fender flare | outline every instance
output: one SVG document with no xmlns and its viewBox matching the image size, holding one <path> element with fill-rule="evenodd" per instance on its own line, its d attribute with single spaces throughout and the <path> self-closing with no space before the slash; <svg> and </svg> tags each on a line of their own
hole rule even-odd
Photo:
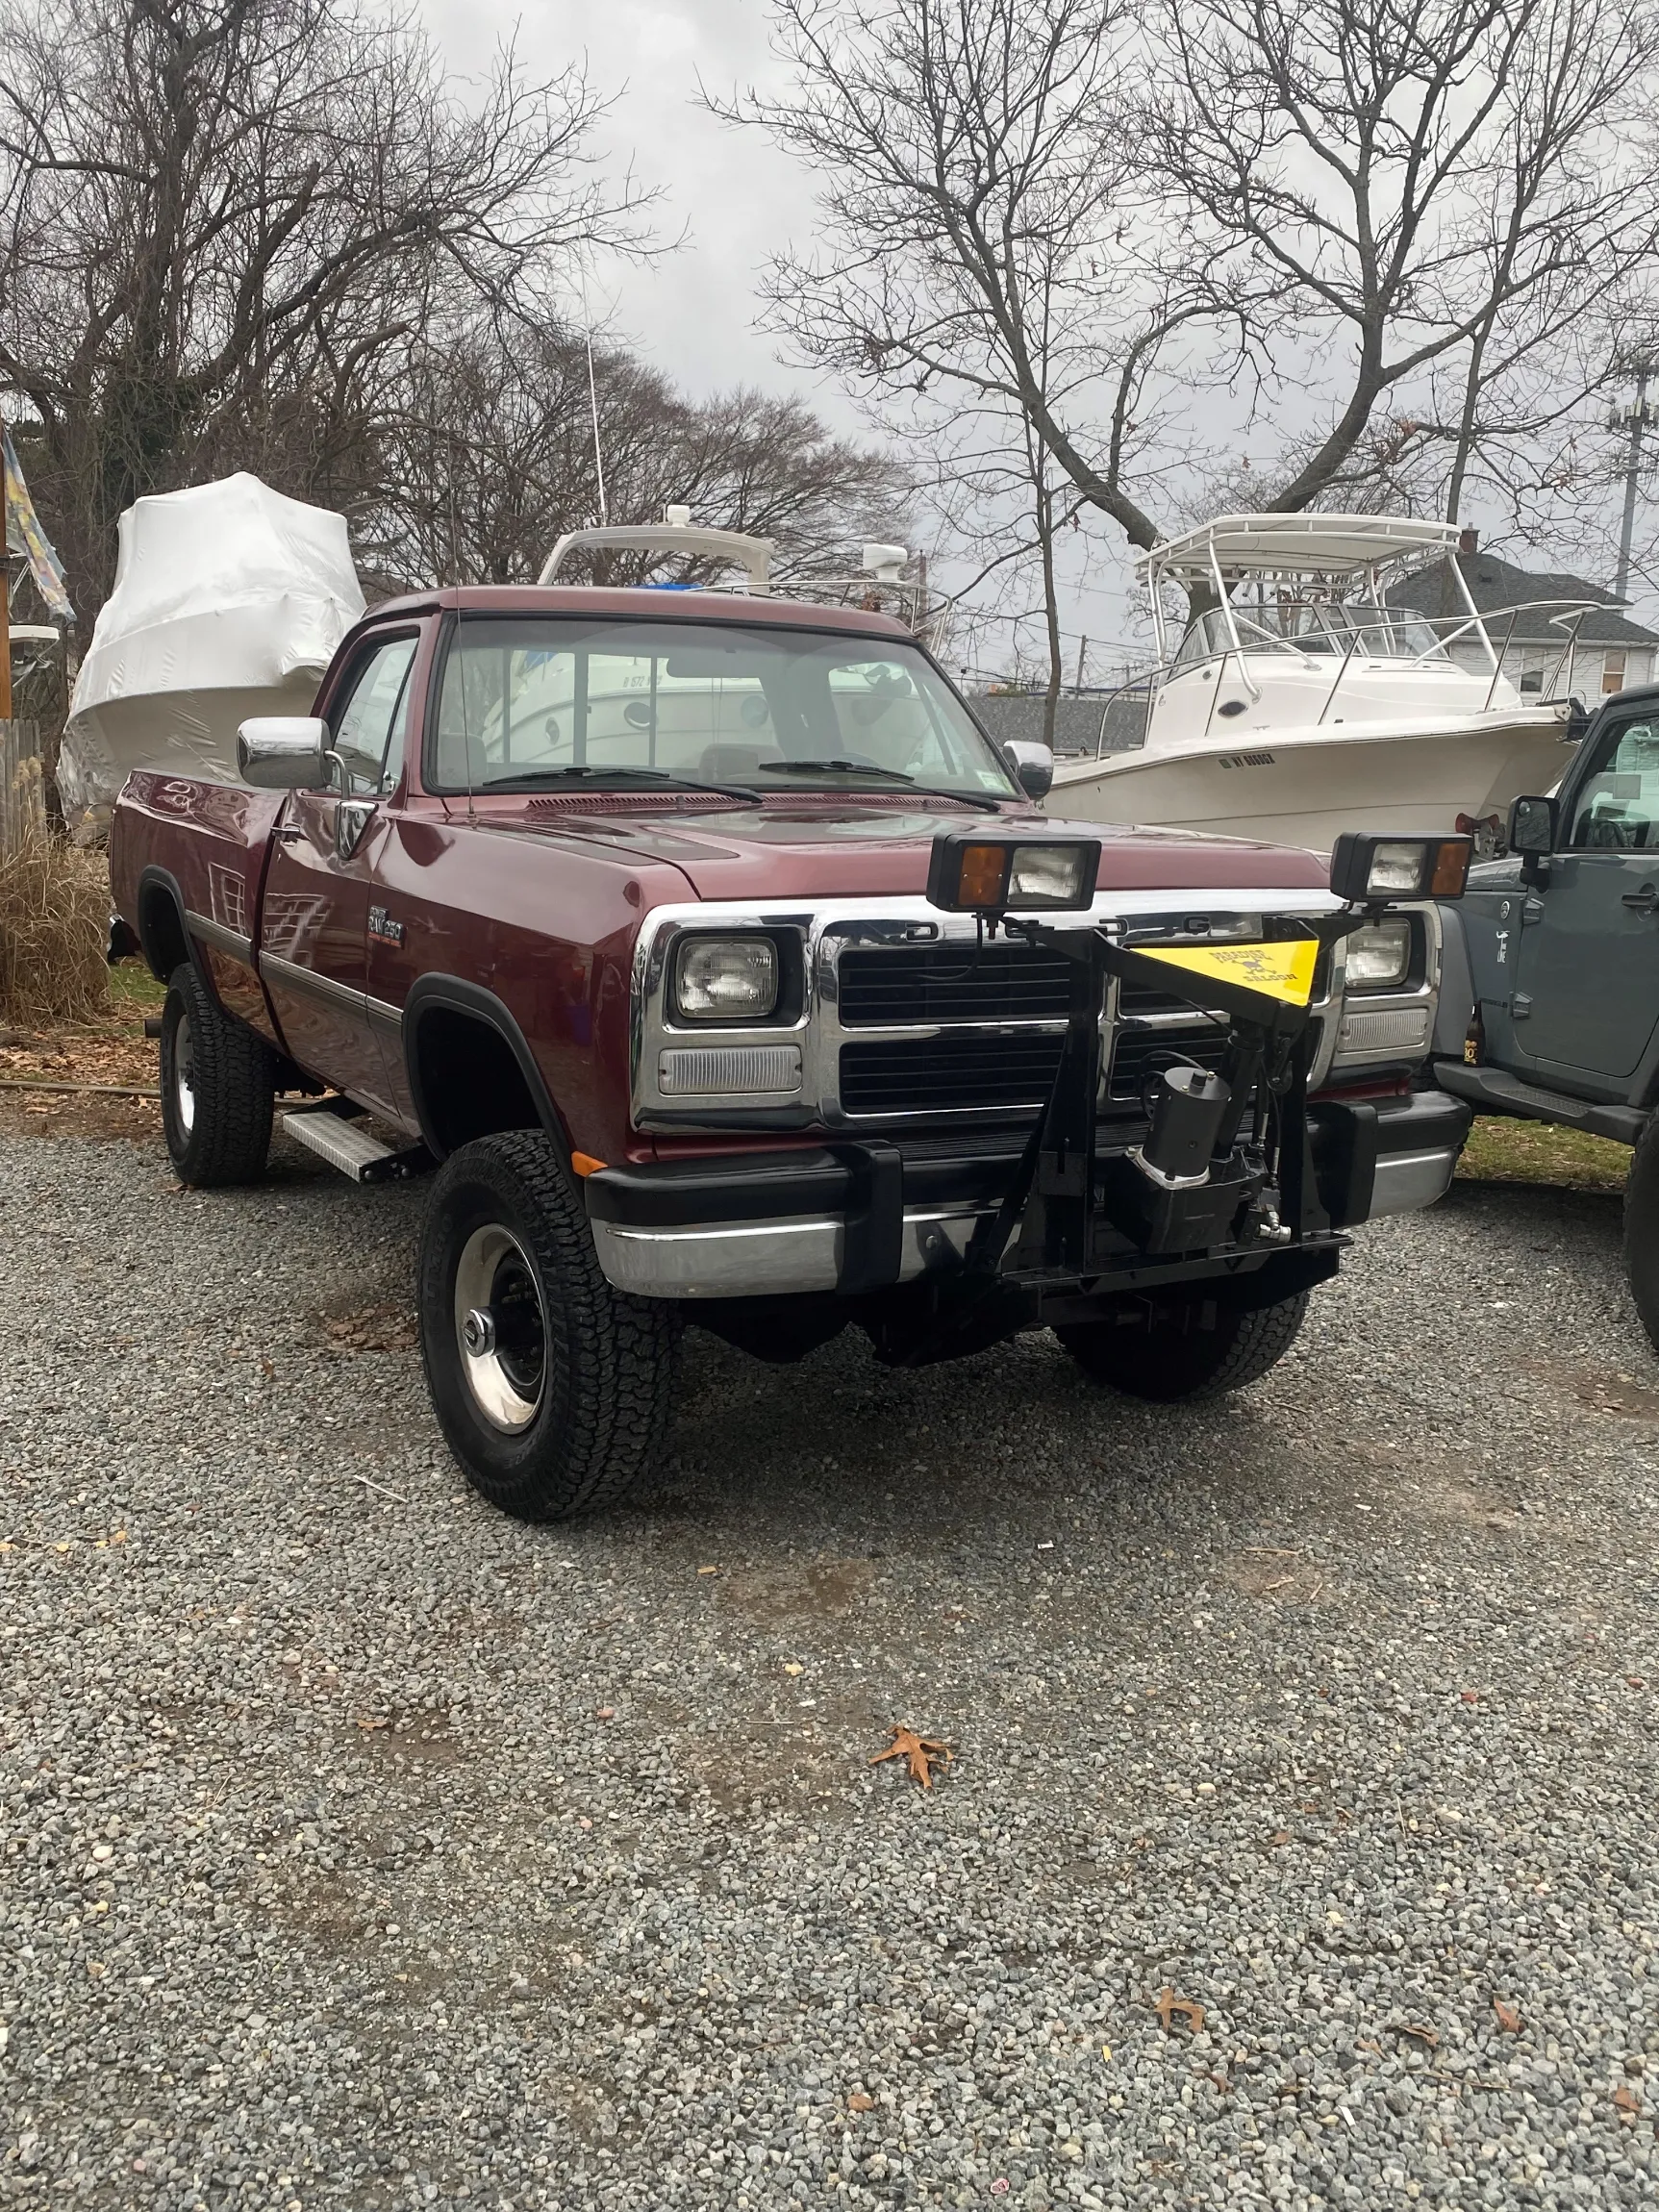
<svg viewBox="0 0 1659 2212">
<path fill-rule="evenodd" d="M 426 973 L 415 980 L 403 1005 L 402 1043 L 406 1076 L 418 1125 L 428 1149 L 440 1161 L 448 1155 L 438 1140 L 420 1078 L 418 1040 L 423 1018 L 432 1011 L 442 1010 L 462 1014 L 493 1029 L 510 1047 L 545 1132 L 553 1139 L 567 1172 L 570 1167 L 570 1144 L 566 1127 L 516 1018 L 498 995 L 468 980 L 441 973 Z"/>
<path fill-rule="evenodd" d="M 201 945 L 188 923 L 189 907 L 175 874 L 153 862 L 143 867 L 138 879 L 137 897 L 138 919 L 138 935 L 141 952 L 153 974 L 164 984 L 170 980 L 171 969 L 160 967 L 145 926 L 145 909 L 151 893 L 159 892 L 166 897 L 174 910 L 187 959 L 199 977 L 213 1004 L 225 1014 L 209 963 L 203 957 Z"/>
</svg>

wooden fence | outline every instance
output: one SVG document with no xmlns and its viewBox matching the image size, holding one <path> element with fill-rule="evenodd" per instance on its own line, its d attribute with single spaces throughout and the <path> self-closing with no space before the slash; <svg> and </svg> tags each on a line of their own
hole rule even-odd
<svg viewBox="0 0 1659 2212">
<path fill-rule="evenodd" d="M 0 855 L 14 849 L 33 834 L 44 833 L 47 821 L 44 783 L 44 766 L 39 745 L 38 724 L 28 720 L 0 720 Z"/>
</svg>

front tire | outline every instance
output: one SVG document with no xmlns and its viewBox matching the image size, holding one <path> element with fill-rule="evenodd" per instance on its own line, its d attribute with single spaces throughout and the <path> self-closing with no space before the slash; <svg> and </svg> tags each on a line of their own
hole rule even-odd
<svg viewBox="0 0 1659 2212">
<path fill-rule="evenodd" d="M 194 1188 L 223 1187 L 253 1182 L 263 1174 L 269 1151 L 278 1064 L 276 1054 L 256 1033 L 227 1017 L 215 1003 L 195 968 L 187 962 L 173 971 L 163 1008 L 160 1044 L 160 1082 L 163 1130 L 171 1162 L 182 1183 Z"/>
<path fill-rule="evenodd" d="M 436 1178 L 417 1260 L 422 1361 L 439 1425 L 470 1482 L 491 1503 L 523 1521 L 558 1521 L 616 1501 L 644 1481 L 662 1453 L 670 1413 L 678 1320 L 670 1307 L 615 1292 L 599 1267 L 586 1216 L 551 1141 L 541 1132 L 515 1131 L 477 1140 L 453 1154 Z"/>
<path fill-rule="evenodd" d="M 1635 1147 L 1625 1188 L 1623 1225 L 1624 1255 L 1629 1282 L 1640 1318 L 1654 1349 L 1659 1352 L 1659 1112 L 1651 1116 Z"/>
<path fill-rule="evenodd" d="M 1275 1305 L 1247 1311 L 1220 1300 L 1197 1297 L 1179 1305 L 1151 1307 L 1133 1320 L 1110 1320 L 1057 1328 L 1055 1334 L 1091 1380 L 1124 1394 L 1159 1403 L 1206 1399 L 1244 1387 L 1267 1373 L 1288 1352 L 1301 1326 L 1310 1294 L 1303 1292 Z"/>
</svg>

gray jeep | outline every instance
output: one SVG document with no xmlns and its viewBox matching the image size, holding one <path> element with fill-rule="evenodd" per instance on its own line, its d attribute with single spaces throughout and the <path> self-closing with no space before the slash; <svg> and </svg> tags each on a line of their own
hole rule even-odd
<svg viewBox="0 0 1659 2212">
<path fill-rule="evenodd" d="M 1511 809 L 1507 856 L 1473 867 L 1465 899 L 1444 908 L 1443 981 L 1433 1043 L 1433 1074 L 1440 1085 L 1482 1111 L 1563 1123 L 1633 1146 L 1625 1195 L 1624 1248 L 1631 1286 L 1645 1327 L 1659 1349 L 1659 699 L 1657 685 L 1620 692 L 1596 715 L 1556 796 L 1518 798 Z"/>
</svg>

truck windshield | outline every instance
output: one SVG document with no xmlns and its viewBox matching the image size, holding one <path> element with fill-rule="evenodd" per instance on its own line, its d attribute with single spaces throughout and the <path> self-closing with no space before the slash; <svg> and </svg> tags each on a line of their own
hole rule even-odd
<svg viewBox="0 0 1659 2212">
<path fill-rule="evenodd" d="M 896 788 L 903 782 L 996 799 L 1019 795 L 993 746 L 917 650 L 901 641 L 768 627 L 530 616 L 464 618 L 451 639 L 424 767 L 427 789 L 440 792 L 541 787 L 571 771 L 592 787 L 606 772 L 646 769 L 693 781 L 746 785 L 756 790 Z"/>
</svg>

